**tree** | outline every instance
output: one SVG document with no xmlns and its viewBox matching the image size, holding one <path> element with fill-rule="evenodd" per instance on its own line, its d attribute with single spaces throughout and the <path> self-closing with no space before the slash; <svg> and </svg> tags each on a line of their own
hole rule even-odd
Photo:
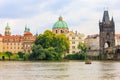
<svg viewBox="0 0 120 80">
<path fill-rule="evenodd" d="M 55 37 L 57 36 L 52 32 L 49 30 L 47 30 L 43 33 L 45 34 L 40 34 L 36 40 L 35 41 L 35 45 L 40 45 L 44 48 L 48 48 L 52 46 L 54 36 Z"/>
<path fill-rule="evenodd" d="M 58 53 L 62 53 L 62 54 L 67 52 L 69 49 L 69 41 L 64 34 L 61 34 L 57 35 L 57 37 L 55 41 L 54 42 L 54 46 L 56 50 Z"/>
<path fill-rule="evenodd" d="M 8 56 L 8 57 L 10 61 L 10 57 L 12 56 L 12 53 L 8 51 L 4 53 Z"/>
<path fill-rule="evenodd" d="M 20 58 L 24 58 L 25 53 L 21 52 L 18 52 L 19 59 Z"/>
<path fill-rule="evenodd" d="M 44 50 L 41 45 L 34 45 L 32 48 L 32 55 L 31 53 L 29 58 L 33 60 L 40 60 L 45 59 L 45 55 L 46 57 Z"/>
<path fill-rule="evenodd" d="M 47 56 L 43 59 L 51 60 L 52 58 L 52 60 L 61 59 L 62 55 L 67 52 L 67 51 L 69 48 L 69 41 L 64 34 L 57 35 L 49 30 L 47 30 L 43 33 L 45 34 L 40 34 L 35 41 L 35 45 L 33 48 L 32 51 L 33 49 L 33 55 L 35 53 L 36 54 L 41 53 L 37 50 L 40 50 L 36 47 L 34 47 L 39 45 L 40 47 L 41 45 L 40 49 L 43 51 L 41 51 L 42 55 L 43 53 Z"/>
<path fill-rule="evenodd" d="M 80 49 L 80 52 L 86 53 L 88 49 L 87 45 L 85 43 L 81 42 L 78 44 L 78 49 Z"/>
<path fill-rule="evenodd" d="M 85 59 L 84 58 L 86 59 L 86 55 L 88 48 L 88 47 L 85 43 L 81 42 L 80 42 L 78 46 L 78 49 L 80 49 L 80 52 L 79 52 L 81 56 L 81 58 Z"/>
</svg>

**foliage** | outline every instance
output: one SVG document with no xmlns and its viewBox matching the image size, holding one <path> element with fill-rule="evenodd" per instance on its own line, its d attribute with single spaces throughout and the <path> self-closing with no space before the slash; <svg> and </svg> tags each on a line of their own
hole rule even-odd
<svg viewBox="0 0 120 80">
<path fill-rule="evenodd" d="M 34 45 L 32 48 L 32 54 L 30 54 L 29 59 L 36 60 L 41 60 L 45 58 L 45 55 L 44 50 L 41 45 Z"/>
<path fill-rule="evenodd" d="M 85 60 L 85 55 L 81 53 L 78 53 L 74 54 L 70 54 L 65 57 L 65 59 L 74 60 Z"/>
<path fill-rule="evenodd" d="M 86 55 L 88 48 L 86 44 L 81 42 L 80 42 L 78 46 L 79 47 L 77 48 L 81 50 L 77 53 L 75 54 L 70 54 L 65 57 L 66 59 L 75 60 L 85 60 L 86 59 Z"/>
<path fill-rule="evenodd" d="M 19 59 L 20 58 L 24 58 L 25 53 L 21 52 L 18 52 Z"/>
<path fill-rule="evenodd" d="M 45 34 L 40 34 L 36 40 L 35 39 L 35 44 L 32 49 L 32 54 L 30 55 L 30 59 L 35 59 L 40 60 L 38 59 L 43 60 L 57 60 L 61 59 L 63 54 L 66 53 L 66 52 L 69 48 L 69 41 L 64 34 L 57 35 L 50 31 L 51 30 L 47 30 L 43 33 Z"/>
<path fill-rule="evenodd" d="M 78 46 L 78 49 L 80 49 L 80 52 L 86 53 L 88 49 L 88 48 L 86 44 L 82 42 L 80 42 Z"/>
<path fill-rule="evenodd" d="M 9 61 L 10 59 L 10 58 L 12 55 L 12 53 L 8 51 L 4 53 L 9 57 Z"/>
</svg>

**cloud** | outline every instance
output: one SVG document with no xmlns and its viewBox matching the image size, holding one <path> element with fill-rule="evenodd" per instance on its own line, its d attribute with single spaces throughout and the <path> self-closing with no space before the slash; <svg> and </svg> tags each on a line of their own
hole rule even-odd
<svg viewBox="0 0 120 80">
<path fill-rule="evenodd" d="M 0 0 L 0 19 L 1 25 L 0 23 L 1 28 L 0 32 L 3 34 L 4 33 L 4 29 L 8 21 L 9 25 L 10 23 L 12 34 L 23 34 L 25 25 L 28 24 L 28 25 L 31 29 L 31 32 L 36 33 L 36 31 L 40 33 L 44 32 L 44 30 L 49 29 L 51 30 L 53 25 L 57 20 L 58 22 L 58 18 L 61 14 L 63 17 L 63 21 L 64 19 L 67 23 L 70 29 L 71 30 L 75 31 L 76 30 L 81 33 L 81 32 L 86 34 L 86 35 L 90 34 L 94 34 L 99 33 L 99 28 L 98 24 L 99 20 L 102 20 L 104 8 L 105 7 L 107 6 L 110 14 L 110 17 L 113 16 L 115 20 L 116 28 L 116 33 L 119 33 L 120 18 L 120 13 L 119 9 L 120 9 L 119 5 L 120 1 L 118 0 L 74 0 L 44 0 L 8 0 Z"/>
</svg>

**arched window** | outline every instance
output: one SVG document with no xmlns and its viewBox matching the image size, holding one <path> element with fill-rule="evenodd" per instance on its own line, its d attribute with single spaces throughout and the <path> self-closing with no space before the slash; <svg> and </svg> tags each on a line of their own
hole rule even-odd
<svg viewBox="0 0 120 80">
<path fill-rule="evenodd" d="M 58 33 L 57 29 L 56 32 L 57 33 Z"/>
<path fill-rule="evenodd" d="M 61 32 L 62 33 L 63 33 L 62 29 Z"/>
<path fill-rule="evenodd" d="M 107 39 L 111 36 L 110 35 L 108 32 L 106 35 Z"/>
<path fill-rule="evenodd" d="M 110 47 L 110 43 L 111 42 L 107 41 L 104 46 L 104 48 Z"/>
</svg>

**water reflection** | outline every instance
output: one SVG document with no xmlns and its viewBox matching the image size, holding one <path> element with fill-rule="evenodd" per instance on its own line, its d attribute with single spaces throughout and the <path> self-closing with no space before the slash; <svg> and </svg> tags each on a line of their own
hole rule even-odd
<svg viewBox="0 0 120 80">
<path fill-rule="evenodd" d="M 120 63 L 118 62 L 109 62 L 101 61 L 103 62 L 97 61 L 93 61 L 91 65 L 87 65 L 83 62 L 78 61 L 72 62 L 13 62 L 1 61 L 0 64 L 0 80 L 119 80 L 120 78 Z"/>
</svg>

